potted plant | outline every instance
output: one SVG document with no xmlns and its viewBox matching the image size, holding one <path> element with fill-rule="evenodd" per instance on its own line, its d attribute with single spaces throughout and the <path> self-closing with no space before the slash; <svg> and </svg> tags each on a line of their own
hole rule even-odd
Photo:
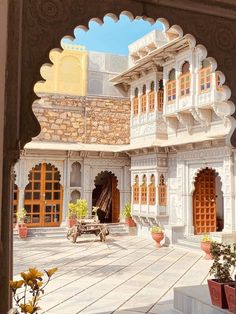
<svg viewBox="0 0 236 314">
<path fill-rule="evenodd" d="M 204 259 L 208 260 L 212 259 L 212 257 L 210 251 L 212 242 L 213 242 L 211 238 L 208 234 L 207 234 L 203 236 L 201 240 L 201 248 L 205 253 Z"/>
<path fill-rule="evenodd" d="M 86 217 L 88 213 L 88 204 L 86 200 L 84 199 L 78 199 L 77 198 L 76 203 L 69 203 L 68 206 L 68 215 L 67 226 L 70 228 L 77 223 L 77 219 L 80 219 Z"/>
<path fill-rule="evenodd" d="M 214 279 L 208 279 L 208 285 L 212 302 L 212 304 L 221 308 L 228 308 L 228 306 L 224 286 L 232 283 L 233 281 L 231 275 L 231 271 L 234 270 L 236 262 L 236 247 L 235 243 L 232 248 L 231 245 L 224 244 L 222 243 L 212 242 L 210 252 L 213 259 L 213 263 L 210 269 L 209 274 L 214 275 Z"/>
<path fill-rule="evenodd" d="M 70 228 L 77 223 L 76 208 L 76 204 L 72 203 L 69 203 L 68 206 L 67 223 L 67 227 Z"/>
<path fill-rule="evenodd" d="M 29 268 L 29 272 L 21 272 L 20 277 L 21 275 L 21 280 L 14 281 L 10 281 L 10 287 L 12 291 L 15 304 L 17 308 L 12 309 L 12 313 L 18 314 L 23 313 L 31 313 L 38 314 L 40 309 L 41 310 L 38 304 L 40 297 L 44 294 L 44 290 L 50 280 L 52 276 L 57 270 L 57 268 L 53 268 L 48 270 L 44 270 L 44 273 L 39 271 L 35 268 Z M 44 277 L 46 274 L 46 279 L 44 282 Z"/>
<path fill-rule="evenodd" d="M 122 211 L 122 214 L 125 219 L 126 224 L 130 227 L 135 227 L 136 225 L 136 224 L 132 218 L 131 213 L 131 205 L 130 203 L 126 203 Z"/>
<path fill-rule="evenodd" d="M 25 238 L 27 237 L 28 229 L 25 223 L 26 221 L 26 217 L 27 213 L 25 209 L 26 208 L 22 208 L 18 210 L 16 214 L 17 218 L 18 233 L 20 238 Z"/>
<path fill-rule="evenodd" d="M 164 235 L 163 228 L 159 226 L 155 225 L 156 226 L 152 226 L 151 229 L 150 229 L 153 240 L 157 241 L 156 242 L 156 245 L 159 249 L 161 246 L 160 242 L 164 239 Z"/>
</svg>

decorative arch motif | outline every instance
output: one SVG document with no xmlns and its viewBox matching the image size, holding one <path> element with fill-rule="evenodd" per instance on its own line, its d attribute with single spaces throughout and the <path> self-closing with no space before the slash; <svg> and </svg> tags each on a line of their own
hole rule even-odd
<svg viewBox="0 0 236 314">
<path fill-rule="evenodd" d="M 142 178 L 142 184 L 140 188 L 141 190 L 141 203 L 142 205 L 146 205 L 147 203 L 147 178 L 145 174 L 144 174 Z"/>
<path fill-rule="evenodd" d="M 158 193 L 159 205 L 162 206 L 166 206 L 167 204 L 167 187 L 165 181 L 164 175 L 162 174 L 161 173 L 159 180 Z"/>
<path fill-rule="evenodd" d="M 148 189 L 149 189 L 149 202 L 148 200 L 149 205 L 156 205 L 156 187 L 155 176 L 156 175 L 152 174 L 150 180 L 151 180 L 151 184 L 150 182 Z"/>
<path fill-rule="evenodd" d="M 139 195 L 140 191 L 139 184 L 139 176 L 137 175 L 135 175 L 134 182 L 132 189 L 133 193 L 133 204 L 139 204 Z"/>
<path fill-rule="evenodd" d="M 70 179 L 70 186 L 73 187 L 81 187 L 81 165 L 80 163 L 76 161 L 77 162 L 73 162 L 71 166 Z"/>
</svg>

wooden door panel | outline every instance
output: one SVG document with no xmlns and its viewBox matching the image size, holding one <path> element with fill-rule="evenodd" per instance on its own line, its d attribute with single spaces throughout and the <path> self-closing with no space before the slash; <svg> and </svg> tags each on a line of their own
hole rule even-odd
<svg viewBox="0 0 236 314">
<path fill-rule="evenodd" d="M 195 230 L 195 234 L 199 234 L 211 232 L 216 232 L 216 198 L 215 175 L 215 171 L 211 169 L 203 169 L 199 174 L 196 179 L 195 186 L 195 190 L 193 196 L 193 221 Z"/>
<path fill-rule="evenodd" d="M 120 218 L 120 193 L 118 189 L 117 188 L 117 179 L 114 177 L 112 177 L 112 222 L 115 223 L 119 222 Z"/>
</svg>

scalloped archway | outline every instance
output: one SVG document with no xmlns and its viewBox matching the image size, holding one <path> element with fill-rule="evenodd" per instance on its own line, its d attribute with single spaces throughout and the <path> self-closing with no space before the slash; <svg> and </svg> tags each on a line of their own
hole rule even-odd
<svg viewBox="0 0 236 314">
<path fill-rule="evenodd" d="M 19 157 L 20 151 L 28 141 L 39 133 L 40 127 L 32 111 L 32 104 L 36 97 L 33 91 L 33 86 L 40 78 L 39 72 L 40 66 L 48 61 L 48 52 L 57 46 L 64 34 L 70 34 L 77 25 L 86 30 L 89 20 L 95 17 L 100 22 L 107 13 L 115 19 L 121 12 L 127 11 L 130 16 L 148 17 L 155 20 L 159 17 L 165 17 L 171 25 L 180 24 L 185 34 L 190 33 L 194 36 L 197 42 L 203 44 L 207 49 L 209 55 L 214 56 L 217 61 L 217 67 L 226 75 L 226 82 L 232 93 L 231 100 L 236 104 L 236 82 L 235 78 L 236 66 L 235 52 L 236 48 L 236 21 L 235 17 L 236 5 L 228 1 L 195 1 L 183 0 L 179 1 L 129 0 L 103 0 L 99 1 L 91 0 L 23 0 L 11 1 L 3 0 L 0 15 L 4 18 L 0 20 L 3 26 L 0 31 L 3 36 L 3 63 L 7 66 L 7 77 L 4 69 L 0 73 L 1 77 L 5 83 L 0 89 L 0 96 L 5 108 L 4 145 L 1 146 L 3 169 L 1 223 L 1 231 L 0 258 L 2 266 L 0 272 L 0 294 L 2 298 L 0 305 L 0 313 L 6 313 L 10 307 L 11 301 L 11 296 L 8 283 L 11 276 L 12 268 L 11 262 L 12 258 L 12 237 L 10 209 L 12 205 L 13 165 Z M 230 133 L 230 143 L 236 146 L 235 122 Z"/>
</svg>

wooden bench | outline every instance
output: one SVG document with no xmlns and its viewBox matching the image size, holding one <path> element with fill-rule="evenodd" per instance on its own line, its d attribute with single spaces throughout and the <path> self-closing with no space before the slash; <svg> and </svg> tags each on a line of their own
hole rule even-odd
<svg viewBox="0 0 236 314">
<path fill-rule="evenodd" d="M 85 219 L 77 222 L 73 227 L 68 230 L 67 234 L 67 238 L 72 240 L 73 243 L 76 243 L 77 237 L 82 235 L 83 234 L 93 234 L 100 237 L 100 241 L 103 242 L 107 241 L 106 240 L 106 237 L 109 233 L 108 227 L 104 224 L 99 223 L 93 221 L 95 220 L 89 221 Z"/>
</svg>

